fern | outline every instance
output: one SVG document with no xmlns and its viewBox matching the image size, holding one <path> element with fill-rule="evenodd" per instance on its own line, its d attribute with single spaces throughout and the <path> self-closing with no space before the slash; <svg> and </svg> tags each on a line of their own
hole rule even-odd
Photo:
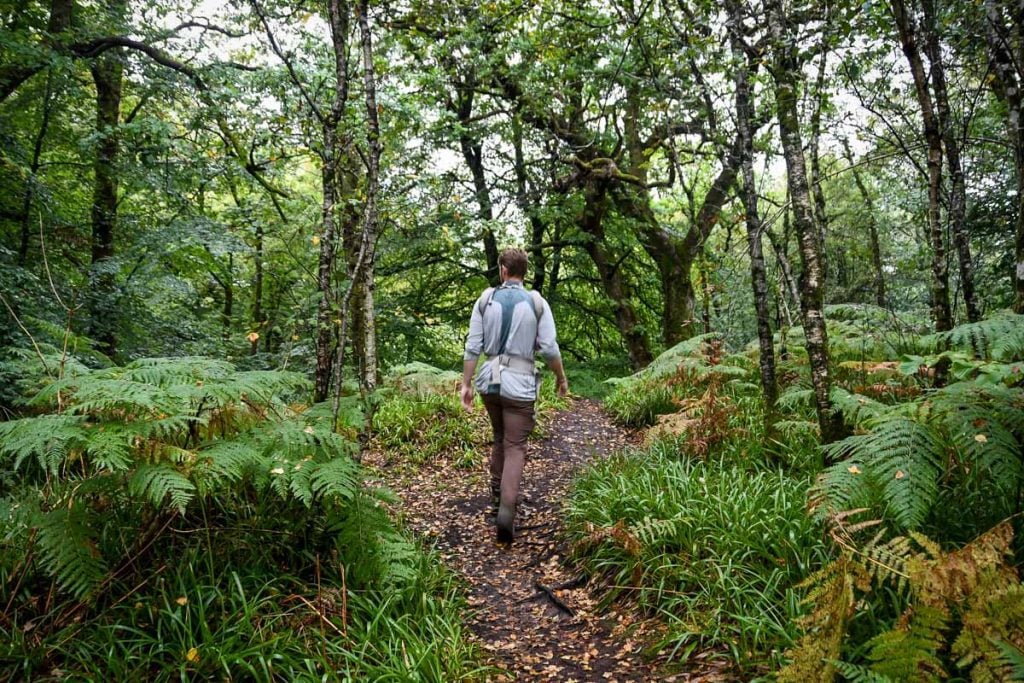
<svg viewBox="0 0 1024 683">
<path fill-rule="evenodd" d="M 629 529 L 633 536 L 640 541 L 642 545 L 652 548 L 660 548 L 676 545 L 676 539 L 680 536 L 679 528 L 686 521 L 681 518 L 661 519 L 645 517 L 641 522 L 631 525 Z"/>
<path fill-rule="evenodd" d="M 395 387 L 400 391 L 418 394 L 435 393 L 453 393 L 461 380 L 461 376 L 458 372 L 446 371 L 424 363 L 413 362 L 403 365 L 392 367 L 389 371 L 385 381 L 388 386 Z"/>
<path fill-rule="evenodd" d="M 144 498 L 160 509 L 164 507 L 166 499 L 182 514 L 194 495 L 196 487 L 192 482 L 176 469 L 168 464 L 157 464 L 155 465 L 141 465 L 137 467 L 128 482 L 128 489 L 131 494 Z"/>
<path fill-rule="evenodd" d="M 834 676 L 828 665 L 851 680 L 933 681 L 947 678 L 953 672 L 970 673 L 971 680 L 982 682 L 1007 680 L 1012 674 L 1012 662 L 1007 660 L 1007 646 L 1018 648 L 1024 644 L 1024 585 L 1011 563 L 1012 527 L 1005 521 L 958 550 L 946 551 L 931 539 L 916 533 L 881 543 L 882 531 L 860 548 L 853 543 L 847 516 L 834 518 L 832 534 L 843 550 L 840 558 L 807 580 L 808 595 L 804 602 L 813 609 L 803 622 L 804 634 L 798 646 L 788 653 L 792 661 L 780 672 L 780 680 L 798 680 L 800 674 L 807 680 L 832 680 Z M 856 593 L 867 594 L 873 585 L 884 586 L 895 582 L 899 589 L 908 589 L 909 604 L 892 628 L 877 634 L 866 643 L 868 662 L 838 662 L 836 638 L 841 641 L 849 637 L 844 621 L 840 634 L 823 635 L 822 625 L 844 615 L 834 597 L 839 584 L 857 588 L 847 595 L 851 605 L 858 604 Z M 878 596 L 891 595 L 880 590 Z"/>
<path fill-rule="evenodd" d="M 798 385 L 789 389 L 780 395 L 776 404 L 778 409 L 791 412 L 801 408 L 809 408 L 813 406 L 814 396 L 814 390 L 811 388 L 802 387 Z"/>
<path fill-rule="evenodd" d="M 46 573 L 57 580 L 62 587 L 76 597 L 82 598 L 106 575 L 106 568 L 96 548 L 96 533 L 88 524 L 88 515 L 80 502 L 63 504 L 47 512 L 39 514 L 35 522 L 36 538 L 41 564 Z"/>
<path fill-rule="evenodd" d="M 947 346 L 962 350 L 982 358 L 1006 362 L 1024 360 L 1024 316 L 1008 311 L 1001 311 L 979 322 L 960 325 L 949 331 L 933 335 L 929 340 L 937 347 Z"/>
<path fill-rule="evenodd" d="M 901 681 L 937 681 L 947 676 L 937 653 L 945 642 L 944 630 L 948 627 L 949 615 L 945 610 L 924 604 L 915 607 L 905 616 L 905 623 L 892 630 L 881 633 L 870 641 L 869 659 L 873 662 L 872 670 L 888 678 Z"/>
<path fill-rule="evenodd" d="M 1004 676 L 1004 680 L 1020 681 L 1024 681 L 1024 651 L 1005 642 L 1001 641 L 995 641 L 994 644 L 1001 654 L 997 662 L 1000 668 L 1000 673 Z"/>
<path fill-rule="evenodd" d="M 880 673 L 874 671 L 868 667 L 847 662 L 841 661 L 830 662 L 838 673 L 842 674 L 848 683 L 897 683 L 897 680 L 891 678 Z"/>
<path fill-rule="evenodd" d="M 838 659 L 845 634 L 847 622 L 854 613 L 855 599 L 855 586 L 866 584 L 866 571 L 845 554 L 809 576 L 800 586 L 808 591 L 802 603 L 810 610 L 797 622 L 804 634 L 796 646 L 786 653 L 790 661 L 778 674 L 779 683 L 801 683 L 805 681 L 831 681 L 834 677 L 834 661 Z"/>
<path fill-rule="evenodd" d="M 196 477 L 198 481 L 214 490 L 224 482 L 236 482 L 253 473 L 257 465 L 263 461 L 259 449 L 244 439 L 234 441 L 218 441 L 196 452 Z"/>
<path fill-rule="evenodd" d="M 415 547 L 391 526 L 387 513 L 374 498 L 365 492 L 357 492 L 343 510 L 342 514 L 330 530 L 340 553 L 352 559 L 346 566 L 346 572 L 357 589 L 399 589 L 412 583 L 418 574 Z"/>
<path fill-rule="evenodd" d="M 324 463 L 318 464 L 315 468 L 311 468 L 310 489 L 316 495 L 322 498 L 332 498 L 351 499 L 357 489 L 357 469 L 353 461 L 343 457 L 339 457 Z"/>
<path fill-rule="evenodd" d="M 834 409 L 842 412 L 845 422 L 852 426 L 860 426 L 885 414 L 889 410 L 887 406 L 869 397 L 848 392 L 840 387 L 834 387 L 830 394 Z"/>
<path fill-rule="evenodd" d="M 357 445 L 333 431 L 330 420 L 312 410 L 307 419 L 284 406 L 278 396 L 308 387 L 306 379 L 292 373 L 237 372 L 230 363 L 199 358 L 143 359 L 125 366 L 82 371 L 48 383 L 32 400 L 32 404 L 55 412 L 0 423 L 0 462 L 19 477 L 20 491 L 37 491 L 45 509 L 68 505 L 65 499 L 74 494 L 74 501 L 58 519 L 53 512 L 31 522 L 45 545 L 39 564 L 64 590 L 83 596 L 101 575 L 102 558 L 91 536 L 127 539 L 131 534 L 103 529 L 116 518 L 103 512 L 112 504 L 127 513 L 149 506 L 187 516 L 197 495 L 228 495 L 233 488 L 253 484 L 261 494 L 273 493 L 282 501 L 296 500 L 308 508 L 321 502 L 332 505 L 351 499 L 359 485 L 360 469 L 350 457 Z M 58 521 L 69 529 L 61 546 L 54 540 Z"/>
<path fill-rule="evenodd" d="M 872 505 L 906 529 L 919 528 L 936 510 L 941 495 L 955 498 L 968 489 L 981 492 L 1001 505 L 992 509 L 991 516 L 1010 514 L 1016 490 L 1024 480 L 1024 462 L 1021 439 L 1024 434 L 1024 389 L 993 385 L 982 385 L 972 382 L 958 382 L 916 400 L 891 407 L 838 389 L 832 395 L 848 419 L 867 431 L 826 446 L 825 453 L 836 463 L 826 470 L 812 495 L 826 504 L 818 509 L 823 513 Z"/>
<path fill-rule="evenodd" d="M 886 512 L 907 529 L 919 526 L 934 504 L 938 491 L 937 479 L 943 470 L 944 442 L 926 425 L 903 418 L 883 420 L 870 433 L 853 436 L 825 447 L 826 454 L 837 463 L 827 469 L 818 485 L 832 505 L 823 512 L 861 507 L 880 496 L 886 505 Z"/>
</svg>

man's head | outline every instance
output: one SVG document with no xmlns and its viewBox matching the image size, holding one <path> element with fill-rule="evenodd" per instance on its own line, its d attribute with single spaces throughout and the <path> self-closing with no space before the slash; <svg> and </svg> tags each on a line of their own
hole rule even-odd
<svg viewBox="0 0 1024 683">
<path fill-rule="evenodd" d="M 526 276 L 527 268 L 527 255 L 525 251 L 517 248 L 506 248 L 501 253 L 498 259 L 499 267 L 502 281 L 508 278 L 513 278 L 522 280 Z"/>
</svg>

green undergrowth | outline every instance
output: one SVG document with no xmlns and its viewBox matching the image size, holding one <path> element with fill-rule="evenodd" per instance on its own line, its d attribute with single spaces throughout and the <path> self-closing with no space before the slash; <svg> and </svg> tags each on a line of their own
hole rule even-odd
<svg viewBox="0 0 1024 683">
<path fill-rule="evenodd" d="M 15 399 L 20 418 L 0 423 L 0 680 L 181 680 L 203 678 L 234 680 L 464 680 L 480 677 L 479 657 L 459 626 L 464 607 L 448 574 L 394 525 L 380 503 L 385 494 L 367 491 L 354 458 L 361 411 L 357 398 L 342 400 L 342 423 L 334 429 L 329 406 L 300 403 L 311 387 L 304 377 L 290 373 L 239 370 L 230 363 L 197 357 L 148 359 L 94 370 L 80 364 L 48 363 L 45 371 L 23 372 L 15 362 L 3 368 L 34 392 Z"/>
<path fill-rule="evenodd" d="M 781 396 L 766 424 L 754 343 L 743 354 L 730 354 L 713 336 L 696 338 L 670 349 L 645 370 L 615 381 L 605 404 L 619 423 L 645 429 L 648 447 L 593 464 L 580 478 L 568 510 L 578 563 L 607 584 L 609 599 L 628 597 L 664 619 L 671 655 L 682 660 L 694 647 L 721 646 L 745 672 L 756 676 L 768 664 L 786 680 L 936 680 L 947 676 L 1003 681 L 1024 648 L 1020 576 L 1024 450 L 1024 316 L 1004 311 L 940 334 L 928 334 L 926 319 L 865 306 L 835 306 L 828 309 L 833 406 L 852 433 L 846 438 L 821 447 L 807 360 L 799 329 L 776 334 L 777 377 Z"/>
<path fill-rule="evenodd" d="M 796 585 L 810 571 L 828 558 L 820 525 L 804 513 L 810 479 L 724 459 L 695 460 L 682 457 L 673 441 L 659 441 L 647 449 L 626 451 L 590 466 L 577 481 L 567 509 L 567 531 L 575 549 L 575 559 L 588 573 L 601 577 L 608 590 L 607 599 L 627 598 L 662 618 L 668 631 L 657 649 L 668 649 L 671 659 L 683 661 L 697 648 L 727 647 L 733 658 L 751 666 L 770 660 L 793 642 L 798 632 L 792 622 L 799 610 Z"/>
<path fill-rule="evenodd" d="M 465 607 L 453 579 L 436 558 L 417 548 L 394 528 L 374 500 L 365 495 L 337 514 L 316 514 L 302 508 L 269 506 L 253 497 L 205 501 L 196 514 L 176 519 L 159 548 L 144 558 L 139 573 L 114 582 L 87 608 L 76 614 L 85 620 L 75 624 L 75 604 L 57 604 L 52 617 L 72 622 L 58 629 L 47 620 L 12 623 L 0 655 L 6 677 L 40 680 L 155 680 L 209 679 L 271 681 L 316 680 L 476 680 L 483 677 L 479 654 L 466 638 L 460 616 Z M 38 635 L 34 625 L 46 630 L 45 638 Z"/>
<path fill-rule="evenodd" d="M 490 426 L 481 398 L 475 398 L 474 409 L 468 413 L 462 406 L 458 390 L 460 375 L 421 363 L 414 363 L 393 368 L 389 373 L 383 388 L 379 390 L 379 403 L 373 415 L 373 430 L 376 444 L 393 457 L 415 465 L 431 462 L 443 457 L 450 458 L 458 465 L 469 467 L 480 460 L 491 438 Z M 568 400 L 557 396 L 551 375 L 542 375 L 540 393 L 535 406 L 537 423 L 531 439 L 545 438 L 548 417 L 554 412 L 568 406 Z"/>
<path fill-rule="evenodd" d="M 646 368 L 630 376 L 610 379 L 606 382 L 611 388 L 605 400 L 605 407 L 617 421 L 626 426 L 643 427 L 654 424 L 658 416 L 678 412 L 682 400 L 699 395 L 712 380 L 733 385 L 732 390 L 748 393 L 756 391 L 756 386 L 750 383 L 752 361 L 748 356 L 726 353 L 718 335 L 700 335 L 684 341 L 662 353 Z"/>
</svg>

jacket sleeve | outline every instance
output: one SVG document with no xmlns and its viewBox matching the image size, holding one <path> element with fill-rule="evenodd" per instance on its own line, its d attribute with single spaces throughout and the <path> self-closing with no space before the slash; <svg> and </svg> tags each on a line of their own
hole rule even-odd
<svg viewBox="0 0 1024 683">
<path fill-rule="evenodd" d="M 482 300 L 484 295 L 482 294 L 474 303 L 470 320 L 469 331 L 466 340 L 464 354 L 464 360 L 475 360 L 480 356 L 483 350 L 483 320 L 480 312 Z"/>
<path fill-rule="evenodd" d="M 546 360 L 552 360 L 560 357 L 560 350 L 557 343 L 557 338 L 555 324 L 552 312 L 547 301 L 542 299 L 543 305 L 542 315 L 538 321 L 538 332 L 537 337 L 538 353 Z"/>
</svg>

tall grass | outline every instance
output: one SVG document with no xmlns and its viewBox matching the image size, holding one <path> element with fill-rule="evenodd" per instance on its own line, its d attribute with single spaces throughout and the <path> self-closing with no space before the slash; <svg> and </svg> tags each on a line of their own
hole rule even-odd
<svg viewBox="0 0 1024 683">
<path fill-rule="evenodd" d="M 576 548 L 575 558 L 589 572 L 606 579 L 609 599 L 628 597 L 650 612 L 661 615 L 669 628 L 662 644 L 675 658 L 684 659 L 696 646 L 725 646 L 737 660 L 752 664 L 771 660 L 798 635 L 792 621 L 799 610 L 796 583 L 828 558 L 821 528 L 804 512 L 810 477 L 791 477 L 780 471 L 753 468 L 722 458 L 704 461 L 682 459 L 671 441 L 662 441 L 645 450 L 628 451 L 593 465 L 578 479 L 567 509 L 568 533 Z"/>
<path fill-rule="evenodd" d="M 378 444 L 390 453 L 410 462 L 418 464 L 431 461 L 443 455 L 454 455 L 459 462 L 472 463 L 475 452 L 481 449 L 489 437 L 483 409 L 467 414 L 462 407 L 459 397 L 454 391 L 443 393 L 413 393 L 393 392 L 386 394 L 373 416 L 373 430 Z"/>
</svg>

